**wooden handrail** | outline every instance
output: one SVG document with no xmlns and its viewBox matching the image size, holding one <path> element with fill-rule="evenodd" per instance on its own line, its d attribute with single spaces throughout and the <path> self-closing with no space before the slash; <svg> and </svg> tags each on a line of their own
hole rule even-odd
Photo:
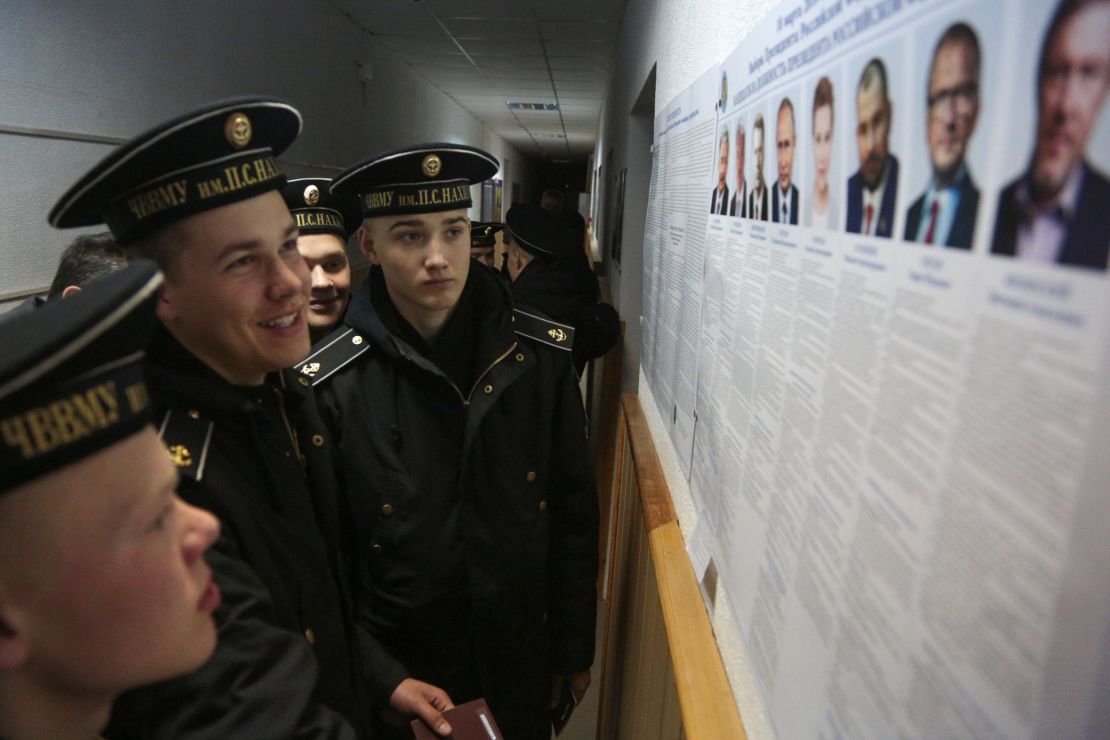
<svg viewBox="0 0 1110 740">
<path fill-rule="evenodd" d="M 638 396 L 626 394 L 622 398 L 623 417 L 627 427 L 645 528 L 650 540 L 650 548 L 681 712 L 684 735 L 689 740 L 745 740 L 746 734 L 727 678 L 705 606 L 685 548 L 664 474 Z"/>
<path fill-rule="evenodd" d="M 629 435 L 638 488 L 643 508 L 645 530 L 650 533 L 660 526 L 677 520 L 666 481 L 638 396 L 626 393 L 621 399 Z"/>
</svg>

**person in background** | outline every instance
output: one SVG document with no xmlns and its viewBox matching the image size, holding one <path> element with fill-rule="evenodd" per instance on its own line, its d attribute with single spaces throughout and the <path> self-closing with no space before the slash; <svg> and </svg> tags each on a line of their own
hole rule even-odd
<svg viewBox="0 0 1110 740">
<path fill-rule="evenodd" d="M 155 323 L 154 302 L 162 278 L 152 264 L 141 261 L 64 301 L 57 301 L 0 325 L 0 431 L 0 675 L 0 735 L 8 740 L 47 738 L 93 738 L 107 724 L 112 701 L 122 691 L 194 670 L 210 657 L 218 639 L 212 615 L 222 599 L 203 556 L 219 535 L 216 518 L 183 502 L 175 493 L 178 477 L 151 423 L 151 409 L 142 374 L 142 351 Z"/>
<path fill-rule="evenodd" d="M 614 345 L 619 337 L 619 315 L 609 303 L 599 303 L 600 292 L 597 277 L 584 264 L 570 234 L 557 220 L 544 210 L 524 204 L 512 206 L 507 216 L 507 223 L 515 239 L 506 256 L 514 305 L 519 309 L 539 311 L 543 316 L 568 326 L 564 330 L 573 329 L 573 354 L 576 372 L 580 376 L 589 360 L 602 356 Z"/>
<path fill-rule="evenodd" d="M 1064 0 L 1057 5 L 1044 38 L 1037 75 L 1037 118 L 1034 147 L 1027 171 L 1004 188 L 999 199 L 991 252 L 1037 262 L 1063 264 L 1105 271 L 1110 253 L 1110 179 L 1087 162 L 1086 149 L 1110 89 L 1110 0 Z"/>
<path fill-rule="evenodd" d="M 558 216 L 571 231 L 576 243 L 581 249 L 585 250 L 585 233 L 586 227 L 585 220 L 581 214 L 576 211 L 570 212 L 566 206 L 566 198 L 562 190 L 551 188 L 544 191 L 541 196 L 540 207 Z"/>
<path fill-rule="evenodd" d="M 275 160 L 300 133 L 301 115 L 286 102 L 262 96 L 217 101 L 162 124 L 117 148 L 62 195 L 50 214 L 50 223 L 59 229 L 105 223 L 131 256 L 155 259 L 167 276 L 156 301 L 159 324 L 147 349 L 146 375 L 161 439 L 181 476 L 181 497 L 218 515 L 224 534 L 207 556 L 225 600 L 216 617 L 221 636 L 212 658 L 188 675 L 129 692 L 117 699 L 105 738 L 352 738 L 365 721 L 343 549 L 348 543 L 332 449 L 307 379 L 300 381 L 288 368 L 308 354 L 309 274 L 297 245 L 298 227 L 278 192 L 285 180 Z"/>
<path fill-rule="evenodd" d="M 351 289 L 351 269 L 346 250 L 347 239 L 356 231 L 361 220 L 358 200 L 352 197 L 343 198 L 332 195 L 329 191 L 331 180 L 326 178 L 300 178 L 287 181 L 281 193 L 298 229 L 297 248 L 308 266 L 310 277 L 310 296 L 307 318 L 311 340 L 314 344 L 324 337 L 339 323 L 346 308 Z"/>
<path fill-rule="evenodd" d="M 103 232 L 94 234 L 79 236 L 64 250 L 47 296 L 47 301 L 67 297 L 89 285 L 93 281 L 122 269 L 127 263 L 127 256 L 123 248 L 116 243 L 110 232 Z"/>
<path fill-rule="evenodd" d="M 566 685 L 580 697 L 589 684 L 595 640 L 598 510 L 582 405 L 571 360 L 569 334 L 557 324 L 514 310 L 507 285 L 489 270 L 476 268 L 470 257 L 470 189 L 498 171 L 498 160 L 482 150 L 456 144 L 424 144 L 382 153 L 349 168 L 335 179 L 332 191 L 359 193 L 365 220 L 358 239 L 372 266 L 366 285 L 353 298 L 344 321 L 348 332 L 307 359 L 323 409 L 342 448 L 353 521 L 359 530 L 359 618 L 373 697 L 381 712 L 377 738 L 409 738 L 407 720 L 418 716 L 443 737 L 452 731 L 441 712 L 453 705 L 484 696 L 506 739 L 547 740 L 551 732 L 550 707 Z"/>
<path fill-rule="evenodd" d="M 979 109 L 980 49 L 977 36 L 970 26 L 961 22 L 947 28 L 938 41 L 933 53 L 927 92 L 926 129 L 932 173 L 927 190 L 908 208 L 904 236 L 904 240 L 970 250 L 974 233 L 980 195 L 967 166 L 966 158 L 969 141 L 975 129 Z"/>
<path fill-rule="evenodd" d="M 471 258 L 495 270 L 496 234 L 504 230 L 506 225 L 496 222 L 471 222 Z"/>
<path fill-rule="evenodd" d="M 0 317 L 0 321 L 31 311 L 43 305 L 48 301 L 66 297 L 80 290 L 93 281 L 122 269 L 128 263 L 125 251 L 117 245 L 110 232 L 80 235 L 63 251 L 54 278 L 45 296 L 39 295 L 30 297 Z"/>
<path fill-rule="evenodd" d="M 806 226 L 831 230 L 837 229 L 839 225 L 837 205 L 829 186 L 829 176 L 833 150 L 834 110 L 833 88 L 828 76 L 822 76 L 815 87 L 812 118 L 814 164 L 815 168 L 813 190 L 809 197 L 804 222 Z"/>
</svg>

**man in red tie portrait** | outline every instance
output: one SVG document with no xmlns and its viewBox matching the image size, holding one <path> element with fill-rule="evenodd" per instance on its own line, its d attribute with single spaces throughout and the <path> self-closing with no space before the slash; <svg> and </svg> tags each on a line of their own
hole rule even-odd
<svg viewBox="0 0 1110 740">
<path fill-rule="evenodd" d="M 859 233 L 871 236 L 890 237 L 893 232 L 899 163 L 889 150 L 889 139 L 892 122 L 892 106 L 888 90 L 888 79 L 885 64 L 877 57 L 871 59 L 862 71 L 857 90 L 857 122 L 856 135 L 859 151 L 860 169 L 849 178 L 846 220 L 846 230 L 850 233 Z"/>
</svg>

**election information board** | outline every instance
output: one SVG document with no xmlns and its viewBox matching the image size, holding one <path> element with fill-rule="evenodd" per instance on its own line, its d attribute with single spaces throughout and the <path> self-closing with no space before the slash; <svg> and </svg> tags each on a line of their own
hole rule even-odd
<svg viewBox="0 0 1110 740">
<path fill-rule="evenodd" d="M 798 0 L 781 4 L 716 67 L 708 71 L 657 115 L 644 250 L 644 371 L 710 535 L 711 551 L 777 734 L 785 738 L 936 737 L 1088 737 L 1110 732 L 1110 244 L 1110 120 L 1103 109 L 1110 83 L 1110 1 Z"/>
</svg>

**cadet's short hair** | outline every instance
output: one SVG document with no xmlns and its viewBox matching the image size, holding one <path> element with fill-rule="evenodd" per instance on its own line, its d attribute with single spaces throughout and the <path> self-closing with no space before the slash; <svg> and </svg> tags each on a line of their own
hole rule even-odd
<svg viewBox="0 0 1110 740">
<path fill-rule="evenodd" d="M 66 287 L 73 286 L 84 288 L 91 282 L 121 269 L 126 266 L 128 260 L 125 250 L 117 244 L 110 231 L 79 236 L 63 251 L 59 264 L 48 293 L 48 300 L 60 298 Z"/>
<path fill-rule="evenodd" d="M 178 222 L 174 222 L 141 237 L 126 248 L 127 257 L 132 260 L 137 259 L 145 259 L 155 262 L 164 274 L 168 277 L 174 273 L 177 261 L 181 250 L 180 237 L 178 233 Z"/>
</svg>

